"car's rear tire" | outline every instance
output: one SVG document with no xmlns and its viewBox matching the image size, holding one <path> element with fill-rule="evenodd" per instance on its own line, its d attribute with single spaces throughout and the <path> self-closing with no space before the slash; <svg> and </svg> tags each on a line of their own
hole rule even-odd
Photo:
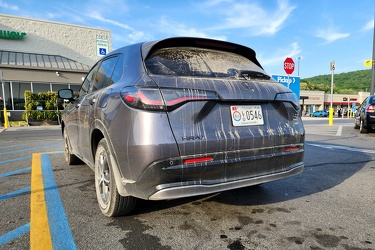
<svg viewBox="0 0 375 250">
<path fill-rule="evenodd" d="M 65 127 L 63 132 L 64 146 L 64 154 L 66 162 L 70 165 L 76 165 L 82 163 L 82 161 L 75 155 L 71 153 L 71 150 L 69 144 L 69 140 L 68 135 Z"/>
<path fill-rule="evenodd" d="M 126 215 L 132 212 L 135 206 L 137 198 L 130 196 L 121 196 L 118 192 L 114 176 L 113 167 L 110 156 L 108 145 L 106 139 L 103 138 L 98 144 L 95 156 L 95 185 L 98 203 L 102 213 L 109 217 L 114 217 L 119 216 Z"/>
<path fill-rule="evenodd" d="M 360 128 L 359 126 L 360 133 L 367 133 L 368 131 L 368 129 L 364 127 L 366 126 L 362 123 L 364 123 L 363 120 L 360 120 Z"/>
</svg>

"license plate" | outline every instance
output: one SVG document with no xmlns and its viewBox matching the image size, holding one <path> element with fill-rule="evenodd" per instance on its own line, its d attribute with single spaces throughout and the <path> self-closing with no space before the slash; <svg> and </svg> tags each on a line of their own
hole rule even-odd
<svg viewBox="0 0 375 250">
<path fill-rule="evenodd" d="M 232 106 L 230 107 L 231 111 L 231 117 L 233 126 L 244 126 L 259 125 L 263 125 L 264 123 L 262 111 L 262 109 L 260 105 L 250 105 L 248 106 Z"/>
</svg>

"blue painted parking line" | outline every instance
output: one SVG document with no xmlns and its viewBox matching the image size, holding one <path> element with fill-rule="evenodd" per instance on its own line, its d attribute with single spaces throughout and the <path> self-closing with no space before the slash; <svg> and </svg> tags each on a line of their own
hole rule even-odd
<svg viewBox="0 0 375 250">
<path fill-rule="evenodd" d="M 44 188 L 45 192 L 45 197 L 47 208 L 48 221 L 49 223 L 52 240 L 53 249 L 76 249 L 76 247 L 66 215 L 64 209 L 62 202 L 60 198 L 57 186 L 54 177 L 52 167 L 50 163 L 49 156 L 45 154 L 41 154 L 41 159 L 42 171 Z"/>
<path fill-rule="evenodd" d="M 12 143 L 11 144 L 5 145 L 0 146 L 0 149 L 4 149 L 18 147 L 25 147 L 25 143 L 20 143 L 16 144 Z M 40 144 L 44 145 L 45 144 L 45 140 L 38 140 L 40 141 L 30 142 L 28 140 L 27 145 L 28 146 Z"/>
<path fill-rule="evenodd" d="M 31 157 L 32 156 L 27 156 L 25 157 L 15 158 L 7 160 L 1 161 L 0 160 L 0 164 L 8 163 L 16 161 L 22 161 L 20 160 L 30 159 Z"/>
<path fill-rule="evenodd" d="M 0 174 L 0 179 L 6 177 L 17 174 L 22 173 L 28 171 L 32 170 L 31 169 L 31 167 L 26 167 L 28 168 L 25 168 L 9 172 L 2 174 Z"/>
<path fill-rule="evenodd" d="M 50 148 L 56 146 L 61 146 L 61 143 L 57 143 L 59 144 L 53 144 L 45 146 L 33 147 L 32 147 L 25 149 L 17 150 L 13 150 L 9 152 L 6 152 L 0 153 L 0 155 L 6 155 L 13 154 L 17 153 L 24 152 L 32 150 L 37 150 L 45 148 Z"/>
<path fill-rule="evenodd" d="M 28 223 L 3 235 L 0 235 L 0 246 L 1 246 L 17 238 L 30 231 L 30 223 Z"/>
<path fill-rule="evenodd" d="M 27 192 L 30 192 L 30 187 L 26 187 L 21 189 L 20 189 L 9 193 L 4 195 L 0 196 L 0 201 L 10 198 L 23 194 Z"/>
<path fill-rule="evenodd" d="M 31 186 L 20 189 L 0 196 L 0 201 L 10 198 L 29 193 L 31 197 L 30 212 L 30 222 L 3 235 L 0 235 L 0 246 L 8 243 L 26 233 L 30 232 L 30 250 L 39 249 L 43 246 L 47 249 L 77 249 L 65 212 L 58 190 L 53 171 L 50 161 L 49 154 L 61 154 L 65 152 L 61 151 L 53 151 L 51 152 L 33 154 L 32 166 L 25 168 L 1 174 L 0 179 L 13 175 L 29 171 L 31 170 L 32 179 Z M 28 156 L 2 161 L 0 161 L 0 164 L 32 158 Z M 40 204 L 43 203 L 45 213 L 40 213 Z M 50 246 L 47 241 L 40 241 L 47 237 L 50 239 Z M 43 220 L 47 224 L 42 224 Z M 45 232 L 48 232 L 48 236 L 46 236 Z"/>
</svg>

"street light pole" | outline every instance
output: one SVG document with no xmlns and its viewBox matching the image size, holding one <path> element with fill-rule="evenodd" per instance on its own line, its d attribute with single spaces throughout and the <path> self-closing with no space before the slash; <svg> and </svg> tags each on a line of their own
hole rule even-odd
<svg viewBox="0 0 375 250">
<path fill-rule="evenodd" d="M 300 68 L 300 59 L 303 57 L 301 56 L 300 56 L 296 59 L 298 59 L 298 77 L 300 72 L 300 70 L 299 72 Z"/>
</svg>

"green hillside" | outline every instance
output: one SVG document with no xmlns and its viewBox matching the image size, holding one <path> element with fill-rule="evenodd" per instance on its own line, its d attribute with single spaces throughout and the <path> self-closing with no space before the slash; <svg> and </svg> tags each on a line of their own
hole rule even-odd
<svg viewBox="0 0 375 250">
<path fill-rule="evenodd" d="M 334 74 L 334 94 L 356 94 L 359 92 L 369 92 L 371 87 L 371 82 L 372 70 L 371 69 L 367 70 L 360 70 L 346 73 Z M 327 93 L 331 93 L 331 73 L 326 75 L 321 75 L 309 78 L 301 79 L 301 90 L 309 90 L 324 91 Z"/>
</svg>

